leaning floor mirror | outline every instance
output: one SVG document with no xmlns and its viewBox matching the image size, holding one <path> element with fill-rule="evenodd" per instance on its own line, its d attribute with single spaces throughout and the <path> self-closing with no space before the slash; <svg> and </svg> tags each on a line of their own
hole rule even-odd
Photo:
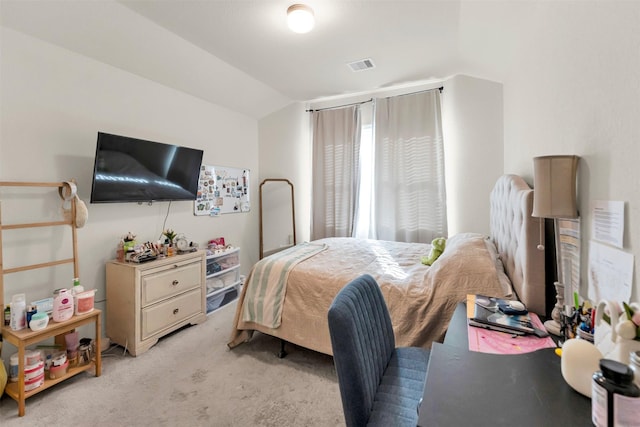
<svg viewBox="0 0 640 427">
<path fill-rule="evenodd" d="M 259 194 L 260 229 L 260 259 L 295 245 L 296 241 L 294 195 L 294 186 L 288 179 L 276 178 L 269 178 L 262 181 L 260 185 Z"/>
</svg>

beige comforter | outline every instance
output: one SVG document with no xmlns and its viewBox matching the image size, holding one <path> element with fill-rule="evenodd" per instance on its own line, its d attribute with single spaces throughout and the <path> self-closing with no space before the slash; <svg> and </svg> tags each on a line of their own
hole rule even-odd
<svg viewBox="0 0 640 427">
<path fill-rule="evenodd" d="M 328 249 L 298 263 L 288 274 L 279 327 L 273 328 L 266 324 L 241 320 L 248 287 L 244 285 L 238 304 L 229 347 L 234 347 L 249 339 L 255 329 L 290 342 L 322 353 L 332 354 L 326 313 L 338 291 L 351 280 L 365 273 L 372 275 L 380 285 L 392 319 L 397 346 L 416 346 L 430 348 L 432 341 L 441 341 L 457 303 L 465 300 L 467 293 L 506 297 L 510 296 L 511 290 L 492 243 L 484 236 L 476 234 L 460 234 L 449 239 L 445 251 L 431 267 L 421 264 L 420 259 L 429 253 L 431 245 L 346 238 L 321 239 L 315 242 L 328 245 Z"/>
</svg>

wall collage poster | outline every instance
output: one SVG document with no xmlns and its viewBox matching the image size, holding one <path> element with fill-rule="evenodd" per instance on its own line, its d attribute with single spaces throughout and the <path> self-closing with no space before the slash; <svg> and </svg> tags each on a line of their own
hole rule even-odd
<svg viewBox="0 0 640 427">
<path fill-rule="evenodd" d="M 250 170 L 218 166 L 202 165 L 200 169 L 197 198 L 194 203 L 194 215 L 218 216 L 227 213 L 250 212 L 249 188 L 250 176 Z"/>
</svg>

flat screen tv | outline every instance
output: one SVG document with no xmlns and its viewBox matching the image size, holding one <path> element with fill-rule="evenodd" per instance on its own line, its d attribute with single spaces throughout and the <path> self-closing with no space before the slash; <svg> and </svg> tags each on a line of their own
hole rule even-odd
<svg viewBox="0 0 640 427">
<path fill-rule="evenodd" d="M 91 196 L 90 203 L 169 201 L 196 200 L 199 172 L 203 154 L 202 150 L 155 142 L 111 134 L 98 132 Z"/>
</svg>

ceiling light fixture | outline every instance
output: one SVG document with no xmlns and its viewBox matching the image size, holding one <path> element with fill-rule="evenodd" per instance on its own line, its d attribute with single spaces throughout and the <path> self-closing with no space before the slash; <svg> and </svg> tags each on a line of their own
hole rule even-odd
<svg viewBox="0 0 640 427">
<path fill-rule="evenodd" d="M 314 12 L 310 7 L 302 4 L 293 4 L 287 10 L 287 22 L 289 27 L 293 32 L 300 33 L 306 33 L 312 30 L 315 23 Z"/>
</svg>

